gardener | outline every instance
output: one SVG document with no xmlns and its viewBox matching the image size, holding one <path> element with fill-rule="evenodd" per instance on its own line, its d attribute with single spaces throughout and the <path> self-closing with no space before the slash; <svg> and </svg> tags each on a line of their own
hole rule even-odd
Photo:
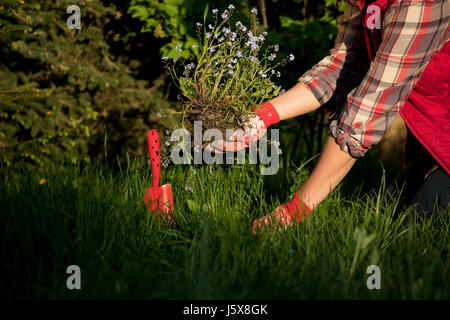
<svg viewBox="0 0 450 320">
<path fill-rule="evenodd" d="M 226 142 L 219 141 L 212 144 L 216 152 L 237 151 L 247 147 L 265 134 L 267 128 L 277 122 L 310 112 L 323 105 L 331 116 L 341 104 L 345 103 L 338 120 L 331 121 L 329 131 L 330 135 L 317 164 L 310 176 L 289 202 L 276 208 L 271 214 L 254 222 L 254 231 L 274 222 L 281 223 L 286 227 L 295 222 L 303 221 L 342 180 L 353 166 L 357 158 L 363 157 L 368 150 L 379 142 L 399 112 L 408 128 L 403 175 L 413 168 L 415 181 L 407 180 L 405 187 L 411 204 L 416 203 L 422 212 L 431 213 L 436 199 L 439 210 L 448 207 L 450 195 L 450 74 L 449 69 L 450 61 L 449 24 L 450 6 L 448 0 L 380 0 L 374 1 L 350 0 L 338 33 L 335 45 L 330 54 L 314 66 L 299 79 L 299 83 L 287 92 L 256 108 L 256 115 L 247 120 L 245 134 L 231 136 Z M 380 29 L 375 28 L 377 18 L 381 19 Z"/>
</svg>

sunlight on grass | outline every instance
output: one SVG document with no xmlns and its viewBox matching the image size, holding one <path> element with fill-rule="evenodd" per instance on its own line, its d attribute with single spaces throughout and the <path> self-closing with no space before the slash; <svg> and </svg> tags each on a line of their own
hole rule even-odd
<svg viewBox="0 0 450 320">
<path fill-rule="evenodd" d="M 292 189 L 306 179 L 308 169 L 292 167 L 278 174 L 286 176 L 284 180 L 259 175 L 259 166 L 196 166 L 194 171 L 187 166 L 173 166 L 163 171 L 162 180 L 172 185 L 174 195 L 175 221 L 174 226 L 166 226 L 144 210 L 144 190 L 152 184 L 150 167 L 141 167 L 138 161 L 131 161 L 115 171 L 104 165 L 91 165 L 83 168 L 72 165 L 62 169 L 47 168 L 44 172 L 23 172 L 17 175 L 3 174 L 1 181 L 1 209 L 2 272 L 13 279 L 0 288 L 1 294 L 23 298 L 81 299 L 101 298 L 174 299 L 364 299 L 405 298 L 448 299 L 450 295 L 449 283 L 449 214 L 445 211 L 440 217 L 419 222 L 409 218 L 412 214 L 387 197 L 383 179 L 379 188 L 363 193 L 346 194 L 339 188 L 330 195 L 307 221 L 284 232 L 268 232 L 255 237 L 250 230 L 253 220 L 267 214 L 291 195 Z M 72 264 L 79 265 L 82 271 L 82 290 L 75 292 L 66 289 L 66 267 Z M 381 266 L 381 290 L 367 290 L 367 267 L 373 264 Z M 268 186 L 277 192 L 267 193 Z M 185 189 L 186 184 L 192 188 L 192 192 Z M 50 183 L 42 183 L 42 176 Z"/>
</svg>

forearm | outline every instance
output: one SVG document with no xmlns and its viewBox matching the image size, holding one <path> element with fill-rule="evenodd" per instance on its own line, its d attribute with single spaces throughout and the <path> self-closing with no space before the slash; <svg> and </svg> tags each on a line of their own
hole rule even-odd
<svg viewBox="0 0 450 320">
<path fill-rule="evenodd" d="M 316 207 L 320 202 L 324 200 L 327 196 L 343 179 L 350 170 L 356 161 L 356 159 L 340 149 L 340 146 L 336 143 L 334 138 L 329 137 L 327 141 L 317 164 L 313 171 L 307 180 L 298 191 L 298 193 L 305 203 L 312 209 Z"/>
<path fill-rule="evenodd" d="M 320 103 L 310 91 L 303 84 L 299 82 L 294 87 L 270 101 L 276 110 L 280 118 L 280 120 L 284 120 L 308 113 L 315 110 L 320 107 Z"/>
<path fill-rule="evenodd" d="M 311 112 L 328 103 L 333 98 L 332 104 L 327 104 L 329 108 L 337 110 L 340 105 L 344 102 L 348 93 L 356 86 L 357 86 L 366 73 L 370 63 L 366 50 L 363 26 L 361 22 L 361 12 L 355 0 L 349 0 L 343 19 L 340 23 L 340 27 L 336 39 L 335 44 L 329 55 L 325 57 L 304 74 L 296 85 L 285 93 L 277 97 L 270 101 L 280 116 L 280 121 Z"/>
<path fill-rule="evenodd" d="M 269 101 L 273 105 L 279 116 L 281 121 L 308 113 L 317 109 L 322 105 L 328 102 L 336 92 L 341 93 L 336 96 L 346 96 L 348 92 L 354 87 L 353 83 L 364 76 L 369 63 L 365 53 L 365 44 L 362 29 L 360 11 L 355 0 L 351 0 L 345 14 L 337 35 L 335 45 L 330 55 L 324 58 L 303 75 L 297 84 L 283 94 Z M 305 83 L 311 84 L 313 82 L 317 84 L 307 86 L 306 88 Z M 365 62 L 363 67 L 360 66 L 361 62 Z M 339 86 L 337 79 L 341 80 Z M 364 53 L 363 57 L 360 53 Z"/>
</svg>

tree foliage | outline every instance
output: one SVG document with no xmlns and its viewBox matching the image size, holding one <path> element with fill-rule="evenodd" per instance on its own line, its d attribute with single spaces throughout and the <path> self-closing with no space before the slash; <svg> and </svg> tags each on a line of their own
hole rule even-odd
<svg viewBox="0 0 450 320">
<path fill-rule="evenodd" d="M 168 114 L 168 110 L 162 111 L 165 102 L 160 91 L 150 88 L 148 80 L 137 80 L 135 69 L 128 59 L 112 54 L 110 48 L 114 38 L 124 38 L 122 34 L 111 34 L 110 24 L 121 24 L 122 15 L 115 5 L 106 6 L 100 1 L 79 2 L 82 14 L 81 30 L 69 30 L 65 23 L 69 16 L 65 11 L 72 1 L 11 1 L 3 1 L 0 10 L 0 42 L 2 59 L 0 63 L 0 142 L 1 158 L 8 167 L 21 160 L 33 165 L 43 165 L 51 159 L 68 158 L 74 161 L 100 156 L 104 153 L 103 144 L 106 127 L 108 143 L 118 153 L 134 153 L 145 146 L 145 132 L 162 120 L 155 116 L 158 111 Z"/>
</svg>

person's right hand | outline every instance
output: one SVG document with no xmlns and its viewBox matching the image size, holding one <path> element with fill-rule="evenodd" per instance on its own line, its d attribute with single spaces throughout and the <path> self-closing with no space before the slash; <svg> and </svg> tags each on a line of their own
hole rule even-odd
<svg viewBox="0 0 450 320">
<path fill-rule="evenodd" d="M 254 143 L 266 134 L 267 130 L 263 120 L 261 119 L 259 115 L 252 115 L 248 120 L 244 122 L 243 129 L 239 129 L 237 130 L 225 140 L 218 140 L 213 142 L 206 146 L 205 150 L 217 153 L 236 152 L 248 147 Z"/>
<path fill-rule="evenodd" d="M 224 141 L 224 140 L 215 141 L 207 145 L 205 149 L 215 153 L 236 152 L 248 147 L 265 135 L 269 126 L 280 121 L 279 115 L 271 103 L 269 102 L 254 108 L 255 115 L 250 116 L 248 120 L 244 122 L 243 129 L 237 130 Z"/>
</svg>

